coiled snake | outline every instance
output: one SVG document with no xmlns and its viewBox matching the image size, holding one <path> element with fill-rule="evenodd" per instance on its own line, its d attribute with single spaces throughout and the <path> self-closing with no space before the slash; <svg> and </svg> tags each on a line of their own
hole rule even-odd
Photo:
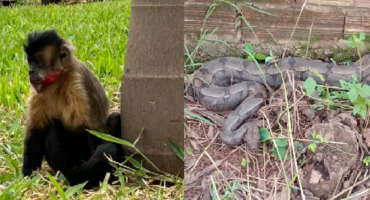
<svg viewBox="0 0 370 200">
<path fill-rule="evenodd" d="M 243 124 L 242 123 L 262 106 L 267 95 L 266 88 L 261 84 L 264 84 L 264 80 L 258 67 L 254 62 L 250 62 L 244 59 L 235 57 L 223 57 L 206 62 L 195 74 L 193 80 L 193 87 L 199 103 L 209 110 L 214 111 L 233 110 L 228 117 L 220 131 L 220 136 L 223 142 L 231 146 L 235 146 L 239 145 L 244 141 L 252 151 L 257 149 L 260 137 L 259 134 L 251 134 L 259 130 L 257 126 L 250 122 Z M 361 74 L 360 71 L 360 60 L 356 62 L 353 66 L 339 66 L 332 63 L 317 62 L 295 57 L 284 58 L 280 60 L 279 67 L 283 73 L 289 70 L 293 71 L 295 77 L 304 80 L 312 74 L 312 69 L 318 72 L 324 77 L 324 82 L 316 76 L 311 76 L 316 80 L 318 84 L 334 86 L 340 86 L 340 80 L 349 81 L 354 74 L 357 75 L 358 80 L 363 81 L 365 85 L 370 83 L 370 53 L 361 58 Z M 260 66 L 265 76 L 267 84 L 272 88 L 279 88 L 282 83 L 282 77 L 275 65 L 265 65 L 261 64 Z"/>
</svg>

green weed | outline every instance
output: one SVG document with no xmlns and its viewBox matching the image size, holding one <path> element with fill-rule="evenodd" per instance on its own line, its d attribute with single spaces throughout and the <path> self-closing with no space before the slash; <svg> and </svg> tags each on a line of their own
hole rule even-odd
<svg viewBox="0 0 370 200">
<path fill-rule="evenodd" d="M 316 134 L 315 130 L 312 134 L 313 138 L 315 139 L 317 140 L 315 140 L 311 143 L 308 145 L 308 149 L 312 151 L 313 152 L 315 152 L 316 148 L 318 143 L 328 143 L 328 141 L 319 134 Z"/>
<path fill-rule="evenodd" d="M 332 109 L 336 107 L 343 109 L 349 109 L 353 111 L 353 115 L 359 114 L 365 120 L 367 112 L 370 107 L 370 100 L 367 98 L 370 97 L 370 85 L 363 85 L 358 81 L 356 76 L 353 74 L 351 81 L 347 82 L 343 80 L 340 80 L 341 88 L 331 87 L 330 88 L 339 89 L 339 91 L 335 91 L 329 92 L 329 87 L 330 86 L 319 86 L 316 82 L 312 77 L 308 77 L 304 83 L 304 86 L 306 90 L 307 96 L 312 98 L 312 95 L 316 89 L 321 96 L 318 98 L 313 98 L 319 102 L 325 102 L 328 107 Z M 348 100 L 354 105 L 352 106 L 345 104 Z M 345 100 L 344 102 L 341 100 Z"/>
<path fill-rule="evenodd" d="M 361 57 L 360 48 L 361 46 L 365 46 L 363 41 L 365 40 L 365 33 L 361 31 L 358 38 L 354 33 L 352 37 L 347 40 L 347 45 L 352 48 L 356 48 L 357 49 L 358 57 L 361 59 L 359 60 L 360 66 L 360 77 L 363 77 L 361 76 L 362 66 Z"/>
</svg>

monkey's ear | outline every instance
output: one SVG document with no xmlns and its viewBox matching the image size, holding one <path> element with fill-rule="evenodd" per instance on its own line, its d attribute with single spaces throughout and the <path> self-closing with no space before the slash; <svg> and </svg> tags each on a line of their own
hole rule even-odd
<svg viewBox="0 0 370 200">
<path fill-rule="evenodd" d="M 71 47 L 69 45 L 65 44 L 64 44 L 61 48 L 60 52 L 59 57 L 60 60 L 63 65 L 68 65 L 70 62 L 72 51 Z"/>
</svg>

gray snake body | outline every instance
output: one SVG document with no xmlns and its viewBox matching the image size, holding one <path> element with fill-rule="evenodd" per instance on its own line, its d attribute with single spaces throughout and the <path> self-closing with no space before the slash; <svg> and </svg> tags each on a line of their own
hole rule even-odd
<svg viewBox="0 0 370 200">
<path fill-rule="evenodd" d="M 241 58 L 233 57 L 224 57 L 209 61 L 202 66 L 195 74 L 193 80 L 193 86 L 199 103 L 209 110 L 214 111 L 233 110 L 226 120 L 220 132 L 220 136 L 224 143 L 231 146 L 236 146 L 245 141 L 252 150 L 258 147 L 259 138 L 250 135 L 248 131 L 256 131 L 256 126 L 251 123 L 241 124 L 264 104 L 264 100 L 267 96 L 262 75 L 256 64 Z M 293 72 L 295 77 L 304 80 L 308 77 L 313 77 L 320 85 L 340 86 L 340 80 L 349 81 L 354 74 L 358 79 L 366 84 L 370 84 L 370 53 L 361 58 L 361 74 L 360 71 L 360 61 L 358 61 L 352 66 L 340 66 L 330 63 L 318 62 L 296 57 L 282 58 L 279 64 L 279 68 L 283 73 L 289 70 Z M 275 65 L 265 65 L 261 64 L 260 66 L 265 76 L 267 84 L 274 89 L 279 88 L 282 83 L 282 77 Z M 322 80 L 313 74 L 311 70 L 314 70 L 322 75 L 325 80 Z"/>
</svg>

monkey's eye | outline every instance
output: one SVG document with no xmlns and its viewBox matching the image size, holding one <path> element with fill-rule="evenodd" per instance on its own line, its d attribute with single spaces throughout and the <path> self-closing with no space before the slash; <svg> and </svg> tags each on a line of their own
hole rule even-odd
<svg viewBox="0 0 370 200">
<path fill-rule="evenodd" d="M 40 66 L 42 63 L 40 59 L 33 59 L 34 64 L 38 66 Z"/>
<path fill-rule="evenodd" d="M 66 57 L 66 53 L 64 53 L 59 56 L 61 60 L 62 59 Z"/>
</svg>

